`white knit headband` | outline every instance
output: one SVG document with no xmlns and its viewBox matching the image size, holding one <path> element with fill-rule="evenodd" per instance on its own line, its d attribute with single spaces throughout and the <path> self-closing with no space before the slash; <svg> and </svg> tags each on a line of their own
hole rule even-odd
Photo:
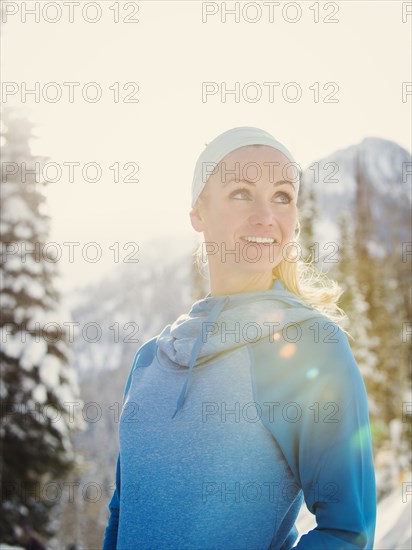
<svg viewBox="0 0 412 550">
<path fill-rule="evenodd" d="M 286 155 L 291 163 L 297 164 L 288 149 L 267 132 L 261 129 L 253 127 L 235 127 L 219 135 L 209 143 L 199 157 L 196 164 L 194 174 L 192 185 L 192 208 L 195 204 L 215 166 L 227 155 L 231 152 L 241 147 L 251 145 L 266 145 L 277 149 Z M 300 177 L 294 182 L 297 196 L 299 191 Z M 297 168 L 300 175 L 300 169 L 298 165 Z"/>
</svg>

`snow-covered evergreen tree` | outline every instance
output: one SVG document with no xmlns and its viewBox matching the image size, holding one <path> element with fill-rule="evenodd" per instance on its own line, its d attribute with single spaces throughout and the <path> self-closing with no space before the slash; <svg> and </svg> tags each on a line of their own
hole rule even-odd
<svg viewBox="0 0 412 550">
<path fill-rule="evenodd" d="M 50 510 L 59 500 L 59 493 L 64 487 L 64 478 L 75 462 L 70 436 L 73 430 L 81 426 L 81 405 L 75 372 L 69 365 L 73 355 L 68 345 L 68 324 L 72 318 L 59 305 L 59 295 L 54 286 L 53 279 L 58 274 L 56 260 L 45 252 L 49 229 L 49 217 L 46 212 L 45 197 L 38 188 L 43 184 L 38 177 L 45 159 L 33 157 L 30 150 L 31 124 L 23 118 L 14 116 L 11 108 L 3 110 L 2 145 L 1 216 L 0 302 L 2 314 L 0 322 L 1 342 L 0 357 L 1 379 L 0 394 L 2 403 L 0 432 L 1 458 L 0 542 L 14 543 L 20 525 L 31 527 L 46 538 L 52 534 L 49 524 Z M 37 163 L 37 173 L 29 173 Z"/>
<path fill-rule="evenodd" d="M 369 306 L 369 317 L 372 321 L 370 332 L 371 350 L 378 360 L 372 390 L 375 403 L 379 403 L 379 415 L 376 420 L 377 433 L 376 442 L 377 453 L 376 462 L 378 474 L 378 496 L 383 496 L 395 487 L 404 473 L 406 464 L 410 461 L 410 440 L 406 439 L 407 423 L 402 423 L 404 391 L 410 382 L 410 373 L 408 373 L 408 348 L 402 342 L 402 328 L 404 323 L 410 321 L 410 310 L 406 298 L 408 294 L 400 252 L 401 238 L 400 228 L 405 228 L 399 208 L 400 199 L 403 203 L 404 184 L 397 181 L 396 164 L 393 170 L 393 178 L 380 193 L 379 211 L 380 217 L 378 230 L 384 228 L 380 235 L 376 228 L 377 207 L 371 199 L 372 179 L 366 167 L 366 154 L 358 155 L 356 170 L 357 187 L 356 194 L 357 213 L 355 223 L 355 239 L 356 277 L 360 288 Z M 402 444 L 395 449 L 390 427 L 400 425 L 403 432 Z M 386 246 L 381 246 L 386 240 Z"/>
<path fill-rule="evenodd" d="M 340 236 L 339 249 L 339 261 L 336 267 L 335 274 L 340 286 L 344 289 L 344 293 L 340 299 L 339 305 L 349 317 L 341 323 L 351 336 L 350 341 L 351 348 L 357 361 L 369 393 L 369 409 L 376 416 L 382 414 L 380 399 L 376 400 L 374 389 L 386 379 L 383 374 L 377 370 L 378 359 L 372 349 L 378 345 L 379 341 L 377 337 L 371 338 L 372 324 L 369 314 L 369 306 L 359 286 L 356 266 L 361 259 L 356 257 L 354 236 L 353 215 L 344 207 L 337 221 Z"/>
</svg>

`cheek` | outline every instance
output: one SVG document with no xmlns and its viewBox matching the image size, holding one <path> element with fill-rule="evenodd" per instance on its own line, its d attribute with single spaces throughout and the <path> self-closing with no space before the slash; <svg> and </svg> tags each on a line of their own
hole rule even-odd
<svg viewBox="0 0 412 550">
<path fill-rule="evenodd" d="M 209 236 L 212 240 L 217 238 L 221 235 L 229 230 L 230 224 L 228 217 L 228 212 L 222 210 L 221 206 L 218 204 L 214 205 L 209 205 L 207 211 L 205 218 L 205 234 Z"/>
<path fill-rule="evenodd" d="M 210 204 L 208 210 L 208 218 L 211 224 L 218 226 L 224 226 L 226 221 L 235 219 L 238 214 L 234 209 L 229 207 L 223 200 L 216 200 L 215 202 Z"/>
<path fill-rule="evenodd" d="M 295 207 L 292 211 L 285 213 L 285 215 L 282 219 L 282 224 L 284 232 L 284 233 L 290 237 L 294 237 L 295 230 L 297 223 L 297 212 Z"/>
</svg>

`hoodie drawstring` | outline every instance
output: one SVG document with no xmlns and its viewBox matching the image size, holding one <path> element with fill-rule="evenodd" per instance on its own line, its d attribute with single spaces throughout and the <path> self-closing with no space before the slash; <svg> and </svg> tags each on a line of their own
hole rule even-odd
<svg viewBox="0 0 412 550">
<path fill-rule="evenodd" d="M 189 381 L 192 371 L 194 365 L 198 356 L 202 345 L 203 335 L 203 326 L 202 329 L 199 333 L 192 350 L 189 365 L 189 371 L 179 396 L 177 403 L 176 409 L 172 417 L 173 418 L 181 407 L 183 406 Z M 226 303 L 230 299 L 226 296 L 225 296 L 215 304 L 207 318 L 206 323 L 213 323 L 216 319 Z"/>
</svg>

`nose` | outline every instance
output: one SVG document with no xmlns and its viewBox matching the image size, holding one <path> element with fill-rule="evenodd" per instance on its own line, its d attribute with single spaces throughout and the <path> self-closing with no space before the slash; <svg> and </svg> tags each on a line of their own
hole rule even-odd
<svg viewBox="0 0 412 550">
<path fill-rule="evenodd" d="M 261 201 L 257 201 L 253 204 L 249 219 L 251 224 L 256 225 L 274 225 L 274 219 L 273 206 L 265 201 Z"/>
</svg>

